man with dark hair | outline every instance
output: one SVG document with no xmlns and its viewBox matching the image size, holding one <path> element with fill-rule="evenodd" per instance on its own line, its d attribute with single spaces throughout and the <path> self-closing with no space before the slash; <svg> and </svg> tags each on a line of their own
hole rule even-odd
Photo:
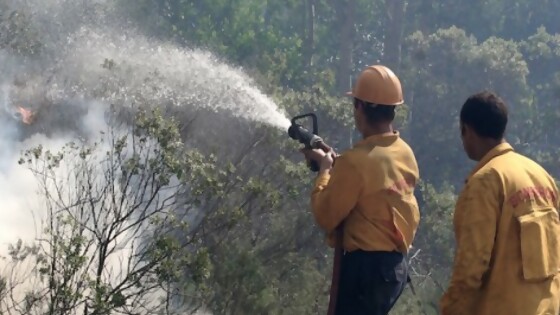
<svg viewBox="0 0 560 315">
<path fill-rule="evenodd" d="M 342 235 L 343 252 L 335 315 L 386 315 L 400 296 L 407 282 L 408 276 L 405 258 L 413 241 L 419 221 L 419 210 L 414 194 L 414 190 L 419 178 L 419 171 L 413 151 L 399 136 L 391 125 L 395 115 L 395 107 L 403 103 L 401 82 L 389 68 L 379 65 L 367 67 L 358 78 L 355 88 L 349 94 L 353 99 L 356 128 L 364 138 L 351 149 L 338 156 L 334 165 L 333 152 L 324 152 L 320 150 L 304 150 L 307 159 L 319 161 L 320 169 L 311 197 L 312 208 L 316 221 L 327 233 L 331 247 L 335 244 L 334 235 Z"/>
<path fill-rule="evenodd" d="M 504 138 L 508 117 L 508 112 L 504 101 L 493 93 L 485 91 L 469 97 L 463 105 L 460 115 L 460 128 L 464 149 L 469 158 L 478 162 L 466 181 L 465 186 L 457 201 L 454 217 L 456 248 L 453 271 L 449 287 L 441 300 L 442 315 L 542 315 L 559 313 L 560 293 L 560 279 L 558 274 L 560 269 L 560 223 L 558 213 L 558 190 L 553 178 L 537 163 L 515 152 Z"/>
</svg>

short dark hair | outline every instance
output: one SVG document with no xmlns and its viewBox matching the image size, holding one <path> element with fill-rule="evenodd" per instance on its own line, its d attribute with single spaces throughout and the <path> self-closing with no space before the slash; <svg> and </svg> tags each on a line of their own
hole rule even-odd
<svg viewBox="0 0 560 315">
<path fill-rule="evenodd" d="M 508 111 L 505 103 L 499 96 L 492 92 L 488 91 L 483 91 L 469 97 L 463 105 L 460 114 L 460 119 L 462 123 L 472 128 L 479 136 L 499 140 L 503 138 L 506 128 L 508 120 Z"/>
<path fill-rule="evenodd" d="M 387 105 L 382 105 L 371 103 L 355 98 L 354 101 L 354 106 L 357 108 L 360 103 L 362 104 L 362 107 L 367 120 L 370 124 L 382 122 L 392 122 L 395 117 L 395 106 Z"/>
</svg>

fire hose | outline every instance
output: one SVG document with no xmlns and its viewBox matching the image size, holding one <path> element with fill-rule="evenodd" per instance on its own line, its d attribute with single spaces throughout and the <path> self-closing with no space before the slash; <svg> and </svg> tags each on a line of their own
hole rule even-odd
<svg viewBox="0 0 560 315">
<path fill-rule="evenodd" d="M 327 152 L 332 149 L 326 144 L 325 144 L 322 138 L 318 136 L 318 129 L 317 118 L 315 114 L 309 113 L 292 118 L 291 125 L 288 130 L 288 134 L 292 139 L 297 140 L 301 143 L 304 144 L 306 149 L 319 149 Z M 333 264 L 328 311 L 327 315 L 334 315 L 335 313 L 338 293 L 341 265 L 341 260 L 343 252 L 342 244 L 343 234 L 343 225 L 342 223 L 334 230 L 335 242 Z M 300 120 L 308 117 L 312 119 L 313 124 L 312 131 L 310 131 L 296 122 Z M 316 172 L 319 170 L 319 165 L 317 161 L 309 161 L 308 165 L 311 171 Z"/>
</svg>

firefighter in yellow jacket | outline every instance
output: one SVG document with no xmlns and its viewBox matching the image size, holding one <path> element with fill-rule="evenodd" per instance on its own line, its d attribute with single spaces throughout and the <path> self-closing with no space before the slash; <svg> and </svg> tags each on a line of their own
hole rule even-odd
<svg viewBox="0 0 560 315">
<path fill-rule="evenodd" d="M 560 251 L 559 247 L 560 227 L 558 212 L 558 190 L 554 180 L 543 168 L 533 161 L 515 152 L 511 145 L 503 139 L 508 119 L 506 105 L 499 97 L 490 92 L 482 92 L 468 98 L 462 108 L 460 115 L 461 136 L 467 156 L 478 163 L 467 179 L 465 186 L 457 201 L 454 218 L 456 249 L 452 278 L 448 289 L 441 301 L 442 315 L 559 315 L 560 292 L 559 287 Z"/>
<path fill-rule="evenodd" d="M 320 170 L 311 196 L 312 210 L 318 225 L 331 235 L 339 225 L 343 225 L 343 242 L 344 254 L 342 258 L 336 310 L 336 314 L 369 315 L 386 315 L 400 296 L 407 282 L 407 267 L 405 257 L 413 241 L 419 221 L 419 209 L 413 193 L 419 177 L 418 166 L 412 150 L 392 127 L 396 106 L 403 103 L 401 84 L 396 75 L 386 66 L 377 65 L 368 67 L 361 73 L 352 92 L 356 128 L 362 134 L 363 139 L 333 161 L 332 152 L 313 151 L 303 150 L 308 160 L 320 161 Z"/>
</svg>

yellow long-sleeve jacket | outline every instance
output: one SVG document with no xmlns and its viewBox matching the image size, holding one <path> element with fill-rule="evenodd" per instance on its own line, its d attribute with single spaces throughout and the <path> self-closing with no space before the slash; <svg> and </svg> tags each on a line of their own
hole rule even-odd
<svg viewBox="0 0 560 315">
<path fill-rule="evenodd" d="M 452 278 L 448 289 L 440 302 L 442 315 L 559 315 L 560 294 L 559 290 L 560 280 L 558 274 L 560 267 L 560 225 L 558 215 L 558 190 L 552 177 L 534 161 L 514 152 L 512 147 L 507 143 L 502 143 L 489 152 L 478 164 L 468 178 L 465 186 L 457 201 L 454 217 L 456 249 Z"/>
<path fill-rule="evenodd" d="M 419 209 L 413 192 L 419 177 L 419 171 L 415 157 L 411 149 L 400 137 L 398 131 L 392 134 L 371 136 L 361 141 L 337 158 L 331 173 L 318 176 L 311 197 L 312 208 L 316 221 L 331 236 L 338 225 L 344 221 L 343 247 L 347 252 L 359 249 L 369 251 L 398 251 L 406 253 L 413 241 L 419 221 Z M 333 238 L 329 237 L 329 245 L 334 246 Z"/>
</svg>

